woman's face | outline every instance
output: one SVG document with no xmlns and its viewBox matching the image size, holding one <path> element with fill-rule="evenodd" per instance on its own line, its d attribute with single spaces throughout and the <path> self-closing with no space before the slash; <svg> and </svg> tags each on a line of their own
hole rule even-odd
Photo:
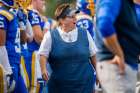
<svg viewBox="0 0 140 93">
<path fill-rule="evenodd" d="M 74 29 L 76 25 L 76 15 L 75 14 L 71 16 L 66 16 L 66 17 L 60 20 L 60 22 L 61 26 L 64 31 L 70 31 Z"/>
</svg>

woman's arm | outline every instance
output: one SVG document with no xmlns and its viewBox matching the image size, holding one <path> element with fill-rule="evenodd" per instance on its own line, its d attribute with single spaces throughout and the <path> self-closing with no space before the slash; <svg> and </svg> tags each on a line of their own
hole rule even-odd
<svg viewBox="0 0 140 93">
<path fill-rule="evenodd" d="M 47 67 L 46 66 L 48 57 L 51 50 L 52 39 L 51 38 L 50 32 L 48 32 L 50 31 L 46 32 L 46 34 L 45 34 L 40 47 L 39 51 L 40 61 L 40 65 L 43 79 L 47 81 L 48 80 L 48 76 Z"/>
<path fill-rule="evenodd" d="M 47 57 L 42 55 L 40 55 L 40 65 L 43 79 L 47 81 L 49 80 L 47 79 L 49 79 L 46 65 L 47 61 Z"/>
</svg>

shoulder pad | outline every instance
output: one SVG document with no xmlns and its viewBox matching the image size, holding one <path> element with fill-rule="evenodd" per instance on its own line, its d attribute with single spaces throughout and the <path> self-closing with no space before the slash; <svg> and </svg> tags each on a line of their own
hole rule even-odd
<svg viewBox="0 0 140 93">
<path fill-rule="evenodd" d="M 9 12 L 4 10 L 0 10 L 0 14 L 7 18 L 9 21 L 13 20 L 14 16 L 10 13 Z"/>
<path fill-rule="evenodd" d="M 88 15 L 82 14 L 80 14 L 76 16 L 77 20 L 83 19 L 87 19 L 92 20 L 92 19 L 93 18 Z"/>
</svg>

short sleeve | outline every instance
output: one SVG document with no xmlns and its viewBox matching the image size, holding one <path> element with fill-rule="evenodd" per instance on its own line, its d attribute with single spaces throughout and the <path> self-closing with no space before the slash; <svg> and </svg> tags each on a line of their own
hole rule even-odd
<svg viewBox="0 0 140 93">
<path fill-rule="evenodd" d="M 40 25 L 40 16 L 38 15 L 39 14 L 33 11 L 29 11 L 28 18 L 32 26 L 36 25 Z"/>
<path fill-rule="evenodd" d="M 87 30 L 87 35 L 89 43 L 89 45 L 90 57 L 94 56 L 96 54 L 95 43 L 93 39 Z"/>
<path fill-rule="evenodd" d="M 6 30 L 7 28 L 7 21 L 5 17 L 1 15 L 0 16 L 0 29 L 2 29 Z"/>
<path fill-rule="evenodd" d="M 52 42 L 52 40 L 51 35 L 49 30 L 48 32 L 46 32 L 42 41 L 41 44 L 39 51 L 39 55 L 42 55 L 48 57 L 51 50 Z"/>
</svg>

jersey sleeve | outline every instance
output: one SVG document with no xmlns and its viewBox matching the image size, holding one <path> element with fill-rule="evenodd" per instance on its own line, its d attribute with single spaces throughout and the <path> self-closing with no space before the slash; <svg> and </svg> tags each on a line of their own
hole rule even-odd
<svg viewBox="0 0 140 93">
<path fill-rule="evenodd" d="M 96 49 L 97 51 L 95 44 L 95 43 L 91 36 L 89 32 L 87 30 L 87 34 L 89 45 L 90 57 L 94 56 L 96 53 Z"/>
<path fill-rule="evenodd" d="M 2 15 L 0 15 L 0 29 L 2 29 L 6 30 L 7 28 L 7 19 Z"/>
<path fill-rule="evenodd" d="M 28 15 L 28 18 L 32 26 L 36 25 L 40 25 L 40 18 L 38 14 L 36 12 L 30 11 Z"/>
</svg>

